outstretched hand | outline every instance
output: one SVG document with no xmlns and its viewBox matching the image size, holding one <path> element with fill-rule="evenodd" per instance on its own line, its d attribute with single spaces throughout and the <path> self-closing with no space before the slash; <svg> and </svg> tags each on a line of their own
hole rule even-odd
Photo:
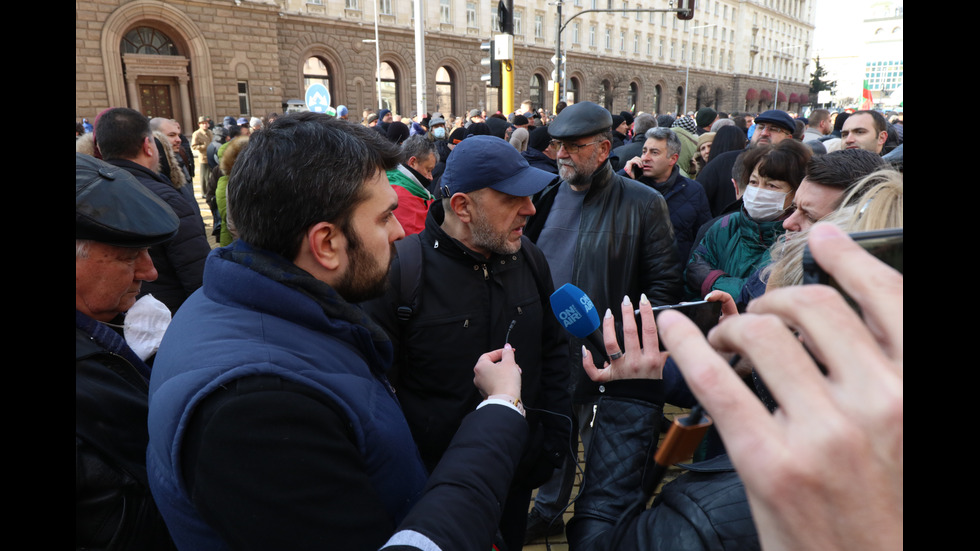
<svg viewBox="0 0 980 551">
<path fill-rule="evenodd" d="M 771 291 L 750 303 L 746 313 L 716 326 L 706 341 L 697 328 L 681 315 L 667 311 L 659 318 L 662 335 L 693 393 L 711 414 L 734 464 L 743 479 L 764 549 L 901 549 L 903 545 L 903 276 L 869 254 L 834 226 L 824 223 L 813 226 L 808 243 L 815 259 L 861 307 L 863 321 L 834 288 L 821 285 L 792 286 Z M 735 351 L 749 359 L 781 408 L 773 416 L 712 348 Z M 823 375 L 813 358 L 827 368 Z M 827 474 L 827 465 L 834 465 L 832 476 Z"/>
<path fill-rule="evenodd" d="M 651 304 L 644 293 L 640 300 L 640 315 L 642 327 L 642 348 L 640 344 L 641 338 L 636 323 L 634 309 L 629 297 L 625 297 L 621 305 L 624 339 L 624 347 L 621 351 L 617 342 L 614 317 L 608 308 L 603 321 L 603 336 L 606 352 L 611 358 L 622 352 L 620 356 L 610 362 L 605 362 L 603 370 L 596 368 L 588 350 L 583 345 L 583 365 L 586 372 L 592 380 L 599 383 L 625 379 L 661 379 L 663 370 L 668 354 L 660 350 L 657 329 Z"/>
</svg>

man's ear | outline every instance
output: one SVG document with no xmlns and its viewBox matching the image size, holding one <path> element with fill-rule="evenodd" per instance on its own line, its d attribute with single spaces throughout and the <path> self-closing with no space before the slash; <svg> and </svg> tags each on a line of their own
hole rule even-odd
<svg viewBox="0 0 980 551">
<path fill-rule="evenodd" d="M 414 169 L 416 169 L 416 164 L 417 166 L 418 161 L 417 157 L 413 156 L 412 156 L 404 163 L 408 166 Z"/>
<path fill-rule="evenodd" d="M 473 200 L 468 194 L 457 192 L 450 199 L 450 205 L 451 209 L 459 220 L 465 223 L 469 223 L 472 219 L 471 212 L 471 206 L 473 206 Z"/>
<path fill-rule="evenodd" d="M 307 229 L 307 239 L 304 245 L 314 263 L 324 269 L 332 271 L 338 270 L 346 260 L 347 242 L 346 237 L 337 225 L 329 222 L 320 222 Z"/>
<path fill-rule="evenodd" d="M 886 131 L 882 131 L 883 132 L 880 132 L 878 137 L 877 144 L 882 147 L 887 140 L 888 136 L 888 132 Z"/>
<path fill-rule="evenodd" d="M 148 156 L 152 156 L 154 151 L 156 150 L 156 146 L 155 142 L 154 137 L 150 136 L 145 138 L 143 144 L 143 151 L 144 155 Z"/>
<path fill-rule="evenodd" d="M 608 157 L 611 151 L 611 142 L 608 140 L 603 140 L 596 145 L 599 151 L 599 158 L 600 162 L 604 162 Z"/>
</svg>

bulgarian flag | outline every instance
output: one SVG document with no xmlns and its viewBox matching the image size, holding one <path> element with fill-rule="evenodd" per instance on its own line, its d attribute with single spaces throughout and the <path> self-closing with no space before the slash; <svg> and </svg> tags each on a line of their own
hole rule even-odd
<svg viewBox="0 0 980 551">
<path fill-rule="evenodd" d="M 868 85 L 867 80 L 863 80 L 863 87 L 862 96 L 864 100 L 861 107 L 861 110 L 871 110 L 874 103 L 872 93 Z"/>
</svg>

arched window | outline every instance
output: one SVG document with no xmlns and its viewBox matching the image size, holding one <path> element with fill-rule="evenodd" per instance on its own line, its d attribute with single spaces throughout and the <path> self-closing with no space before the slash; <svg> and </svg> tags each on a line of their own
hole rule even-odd
<svg viewBox="0 0 980 551">
<path fill-rule="evenodd" d="M 453 74 L 447 67 L 442 66 L 437 69 L 436 76 L 436 86 L 435 111 L 447 116 L 454 112 L 455 98 L 455 90 Z"/>
<path fill-rule="evenodd" d="M 330 73 L 325 61 L 318 57 L 309 57 L 304 64 L 304 83 L 303 88 L 304 92 L 311 85 L 316 83 L 321 84 L 326 87 L 330 94 L 332 103 L 336 104 L 333 98 L 336 97 L 332 88 L 331 83 Z"/>
<path fill-rule="evenodd" d="M 676 91 L 676 113 L 683 113 L 685 101 L 685 91 L 683 87 L 678 87 Z"/>
<path fill-rule="evenodd" d="M 532 109 L 536 109 L 542 107 L 544 104 L 544 97 L 545 83 L 543 77 L 535 73 L 531 77 L 529 84 L 530 94 L 530 99 L 532 103 Z"/>
<path fill-rule="evenodd" d="M 137 27 L 128 32 L 123 38 L 121 42 L 121 47 L 122 53 L 161 55 L 180 55 L 172 40 L 165 34 L 155 29 L 148 27 Z"/>
<path fill-rule="evenodd" d="M 382 107 L 390 110 L 395 113 L 400 113 L 400 101 L 397 83 L 397 76 L 393 67 L 388 62 L 381 62 L 380 67 L 380 77 L 381 101 Z"/>
<path fill-rule="evenodd" d="M 613 98 L 612 85 L 608 79 L 604 79 L 601 83 L 600 90 L 601 97 L 599 103 L 604 106 L 607 110 L 612 111 Z"/>
<path fill-rule="evenodd" d="M 567 104 L 575 103 L 579 101 L 581 85 L 579 79 L 575 77 L 571 77 L 569 80 L 565 95 Z"/>
<path fill-rule="evenodd" d="M 662 114 L 662 93 L 663 91 L 661 85 L 654 85 L 653 108 L 653 112 L 657 114 Z"/>
<path fill-rule="evenodd" d="M 631 82 L 630 84 L 627 101 L 627 110 L 631 111 L 631 112 L 635 111 L 638 100 L 638 86 L 635 82 Z"/>
</svg>

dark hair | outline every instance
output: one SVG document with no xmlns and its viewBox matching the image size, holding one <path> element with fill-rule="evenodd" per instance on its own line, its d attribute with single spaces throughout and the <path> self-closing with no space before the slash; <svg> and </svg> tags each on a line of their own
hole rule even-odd
<svg viewBox="0 0 980 551">
<path fill-rule="evenodd" d="M 866 176 L 888 166 L 886 161 L 877 154 L 870 151 L 859 149 L 848 149 L 835 151 L 824 155 L 815 155 L 808 161 L 806 178 L 810 181 L 820 185 L 839 189 L 843 191 L 849 189 L 857 182 Z"/>
<path fill-rule="evenodd" d="M 566 106 L 567 108 L 567 103 L 564 101 L 560 101 L 556 104 L 556 108 L 555 113 L 556 115 L 560 113 Z"/>
<path fill-rule="evenodd" d="M 289 260 L 294 260 L 308 228 L 320 222 L 328 222 L 338 225 L 345 234 L 349 231 L 350 217 L 357 205 L 365 200 L 364 183 L 381 171 L 393 169 L 398 163 L 401 151 L 377 131 L 320 113 L 304 112 L 280 116 L 272 125 L 250 137 L 249 144 L 234 164 L 228 185 L 228 209 L 233 212 L 240 238 L 255 247 L 276 253 Z"/>
<path fill-rule="evenodd" d="M 884 117 L 880 112 L 872 110 L 859 110 L 850 115 L 853 116 L 865 114 L 872 116 L 876 136 L 882 132 L 887 132 L 888 128 L 888 124 Z"/>
<path fill-rule="evenodd" d="M 744 131 L 733 125 L 728 125 L 720 128 L 716 133 L 712 141 L 710 158 L 714 158 L 723 153 L 736 150 L 740 151 L 745 149 L 747 141 L 747 137 Z"/>
<path fill-rule="evenodd" d="M 775 145 L 764 144 L 755 146 L 749 149 L 741 156 L 740 179 L 747 183 L 753 171 L 758 166 L 759 175 L 771 179 L 785 181 L 796 191 L 806 174 L 806 167 L 812 155 L 811 149 L 797 140 L 786 139 Z"/>
<path fill-rule="evenodd" d="M 145 139 L 152 136 L 149 121 L 144 115 L 134 109 L 126 108 L 112 108 L 102 113 L 95 128 L 96 143 L 104 159 L 132 159 L 138 157 Z"/>
<path fill-rule="evenodd" d="M 849 113 L 845 112 L 839 112 L 835 120 L 834 131 L 839 134 L 843 127 L 843 125 L 846 120 L 850 115 Z"/>
</svg>

